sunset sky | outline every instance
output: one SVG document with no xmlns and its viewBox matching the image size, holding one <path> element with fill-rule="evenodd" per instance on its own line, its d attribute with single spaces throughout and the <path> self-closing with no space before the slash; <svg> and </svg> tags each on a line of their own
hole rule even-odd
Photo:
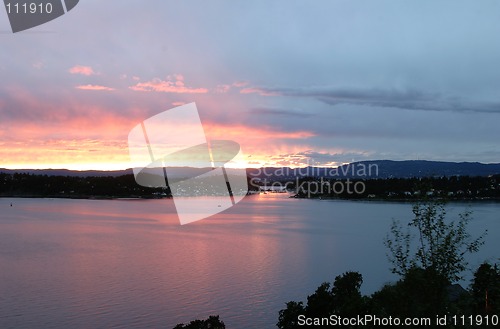
<svg viewBox="0 0 500 329">
<path fill-rule="evenodd" d="M 30 30 L 12 34 L 4 7 L 0 10 L 0 168 L 124 169 L 130 167 L 127 139 L 130 130 L 146 118 L 181 104 L 196 102 L 208 139 L 231 139 L 241 144 L 249 166 L 326 166 L 371 159 L 418 159 L 452 161 L 500 162 L 500 1 L 330 1 L 248 1 L 82 0 L 72 11 L 53 21 Z"/>
</svg>

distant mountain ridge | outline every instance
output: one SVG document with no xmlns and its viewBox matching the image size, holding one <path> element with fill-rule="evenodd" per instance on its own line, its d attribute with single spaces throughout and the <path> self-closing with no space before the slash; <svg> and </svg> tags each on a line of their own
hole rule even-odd
<svg viewBox="0 0 500 329">
<path fill-rule="evenodd" d="M 334 168 L 314 167 L 295 168 L 281 167 L 249 168 L 247 172 L 249 177 L 271 180 L 277 180 L 294 179 L 300 177 L 349 178 L 364 178 L 368 179 L 379 178 L 398 178 L 456 176 L 486 176 L 500 174 L 500 163 L 487 164 L 476 162 L 452 162 L 417 160 L 405 160 L 401 161 L 385 160 L 365 161 L 355 162 Z M 88 177 L 115 177 L 132 174 L 134 170 L 130 169 L 111 171 L 101 171 L 97 170 L 77 171 L 62 169 L 0 169 L 0 173 L 11 174 L 18 173 L 53 176 Z M 186 175 L 192 173 L 194 177 L 200 172 L 200 168 L 172 168 Z"/>
<path fill-rule="evenodd" d="M 401 161 L 385 160 L 374 160 L 372 161 L 365 161 L 355 162 L 334 168 L 311 167 L 299 168 L 290 168 L 286 167 L 278 168 L 272 167 L 247 170 L 250 177 L 257 177 L 261 179 L 276 180 L 293 179 L 297 177 L 350 178 L 371 179 L 382 178 L 380 179 L 393 178 L 411 178 L 453 176 L 486 176 L 500 174 L 500 163 L 490 164 L 486 164 L 475 162 L 450 162 L 419 160 L 405 160 Z"/>
<path fill-rule="evenodd" d="M 446 162 L 438 161 L 416 160 L 395 161 L 389 160 L 380 160 L 376 161 L 367 161 L 357 162 L 359 164 L 369 165 L 374 163 L 378 165 L 380 178 L 388 178 L 392 177 L 399 178 L 444 176 L 448 177 L 453 176 L 486 176 L 500 174 L 500 163 L 487 164 L 476 162 Z"/>
</svg>

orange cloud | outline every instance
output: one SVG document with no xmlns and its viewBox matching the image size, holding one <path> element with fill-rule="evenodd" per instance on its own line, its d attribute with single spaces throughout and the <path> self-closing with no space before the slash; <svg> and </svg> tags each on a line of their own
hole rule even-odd
<svg viewBox="0 0 500 329">
<path fill-rule="evenodd" d="M 201 94 L 208 93 L 208 89 L 204 88 L 195 88 L 187 87 L 184 82 L 184 77 L 181 75 L 175 75 L 173 76 L 168 76 L 166 80 L 163 80 L 156 78 L 150 81 L 137 83 L 136 85 L 129 87 L 131 90 L 138 91 L 149 92 L 153 91 L 158 92 L 172 93 L 187 94 Z"/>
<path fill-rule="evenodd" d="M 57 122 L 46 122 L 42 124 L 33 121 L 8 124 L 0 124 L 0 132 L 2 136 L 0 143 L 0 155 L 3 167 L 12 168 L 65 168 L 77 170 L 96 169 L 105 170 L 130 168 L 132 164 L 129 157 L 127 136 L 131 128 L 136 125 L 138 119 L 122 116 L 108 111 L 104 108 L 85 107 L 88 115 L 71 118 Z M 241 146 L 248 163 L 237 164 L 243 167 L 278 166 L 303 166 L 308 152 L 312 147 L 307 144 L 307 139 L 316 135 L 309 131 L 280 131 L 267 126 L 224 125 L 207 122 L 203 125 L 208 140 L 225 139 L 237 141 Z"/>
<path fill-rule="evenodd" d="M 80 85 L 75 87 L 75 88 L 83 90 L 87 90 L 102 91 L 113 91 L 116 89 L 108 87 L 97 85 L 93 85 L 87 84 L 89 85 Z"/>
<path fill-rule="evenodd" d="M 130 162 L 126 142 L 119 140 L 69 139 L 71 140 L 44 140 L 32 139 L 21 141 L 3 143 L 2 148 L 0 150 L 0 156 L 4 159 L 3 166 L 9 168 L 64 168 L 77 170 L 92 169 L 104 170 L 113 169 L 124 169 L 130 167 Z"/>
<path fill-rule="evenodd" d="M 94 75 L 98 74 L 89 66 L 85 66 L 77 65 L 68 70 L 69 73 L 74 74 L 79 74 L 87 76 Z"/>
<path fill-rule="evenodd" d="M 208 140 L 234 140 L 240 144 L 244 154 L 252 163 L 247 163 L 247 167 L 258 167 L 266 165 L 279 165 L 278 162 L 283 161 L 287 161 L 292 167 L 297 165 L 284 157 L 278 156 L 279 159 L 275 159 L 277 154 L 287 154 L 301 152 L 312 147 L 307 144 L 307 140 L 312 137 L 317 136 L 312 132 L 304 130 L 296 131 L 284 131 L 268 126 L 260 126 L 258 127 L 241 125 L 223 125 L 216 123 L 208 122 L 204 122 L 204 129 Z"/>
<path fill-rule="evenodd" d="M 152 114 L 147 105 L 139 106 L 117 104 L 112 93 L 102 93 L 98 96 L 105 102 L 94 103 L 94 97 L 88 98 L 89 92 L 71 92 L 66 97 L 59 97 L 54 100 L 44 100 L 23 89 L 9 88 L 9 99 L 0 98 L 0 110 L 8 114 L 9 120 L 0 120 L 0 155 L 2 166 L 10 168 L 45 168 L 96 169 L 117 169 L 131 167 L 128 149 L 128 132 L 137 124 Z M 306 144 L 315 133 L 304 129 L 299 129 L 292 131 L 262 123 L 258 125 L 245 124 L 245 112 L 232 112 L 218 108 L 219 100 L 214 96 L 205 101 L 203 108 L 212 109 L 211 116 L 214 121 L 203 122 L 206 135 L 209 140 L 224 139 L 234 140 L 240 144 L 245 155 L 252 155 L 252 166 L 279 162 L 272 157 L 281 154 L 299 153 L 312 147 Z M 244 106 L 240 103 L 241 97 L 237 95 L 227 96 L 226 108 L 239 108 Z M 217 117 L 231 115 L 238 116 L 239 124 L 230 124 L 235 120 L 230 120 L 226 123 L 217 122 Z M 107 90 L 113 88 L 90 86 L 80 86 L 84 90 Z M 180 105 L 183 96 L 173 95 L 174 106 Z M 150 98 L 151 95 L 133 93 L 134 97 Z M 180 77 L 174 77 L 176 82 L 183 81 Z M 281 156 L 280 161 L 291 161 Z"/>
<path fill-rule="evenodd" d="M 136 123 L 135 119 L 125 117 L 109 112 L 104 108 L 98 108 L 86 107 L 88 115 L 70 118 L 60 121 L 39 123 L 35 121 L 22 122 L 0 123 L 0 129 L 4 134 L 1 141 L 0 154 L 3 167 L 12 168 L 65 168 L 78 170 L 89 169 L 124 169 L 130 167 L 130 161 L 127 142 L 127 134 Z"/>
</svg>

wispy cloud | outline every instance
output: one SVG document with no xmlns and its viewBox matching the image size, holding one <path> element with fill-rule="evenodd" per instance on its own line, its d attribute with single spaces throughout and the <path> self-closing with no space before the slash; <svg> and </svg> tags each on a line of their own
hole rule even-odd
<svg viewBox="0 0 500 329">
<path fill-rule="evenodd" d="M 254 94 L 254 93 L 258 94 L 262 96 L 276 96 L 280 95 L 280 92 L 276 90 L 274 90 L 263 88 L 243 88 L 245 89 L 241 89 L 240 92 L 242 94 Z"/>
<path fill-rule="evenodd" d="M 241 88 L 247 86 L 249 83 L 246 81 L 237 81 L 233 83 L 233 87 L 234 86 L 238 88 Z"/>
<path fill-rule="evenodd" d="M 230 138 L 241 141 L 248 141 L 253 144 L 256 141 L 269 140 L 267 141 L 288 140 L 306 139 L 316 135 L 314 132 L 306 130 L 285 131 L 277 127 L 272 127 L 263 125 L 259 127 L 250 127 L 243 125 L 223 125 L 211 122 L 206 122 L 204 128 L 208 135 L 213 139 L 219 139 Z"/>
<path fill-rule="evenodd" d="M 216 93 L 223 94 L 229 92 L 230 88 L 231 90 L 231 85 L 225 84 L 221 85 L 218 85 L 215 90 Z"/>
<path fill-rule="evenodd" d="M 147 82 L 140 82 L 133 86 L 129 87 L 130 89 L 135 91 L 150 92 L 154 91 L 155 92 L 173 93 L 186 94 L 201 94 L 208 93 L 208 89 L 204 88 L 194 88 L 186 86 L 184 82 L 184 77 L 181 75 L 176 75 L 172 76 L 168 76 L 166 80 L 162 80 L 158 78 L 152 80 Z"/>
<path fill-rule="evenodd" d="M 295 167 L 313 166 L 318 167 L 335 167 L 349 162 L 365 160 L 369 159 L 371 155 L 370 152 L 362 151 L 348 150 L 320 151 L 320 152 L 308 149 L 291 153 L 285 153 L 276 155 L 271 158 L 274 164 L 279 165 Z"/>
<path fill-rule="evenodd" d="M 256 93 L 263 96 L 273 96 L 296 97 L 313 98 L 329 105 L 348 104 L 377 107 L 396 108 L 410 110 L 441 111 L 468 112 L 500 113 L 500 100 L 494 101 L 477 101 L 463 97 L 419 90 L 405 89 L 358 88 L 348 87 L 334 87 L 324 86 L 322 87 L 288 88 L 284 87 L 269 88 L 267 87 L 255 87 L 242 89 L 240 93 L 245 94 Z"/>
<path fill-rule="evenodd" d="M 113 91 L 116 89 L 108 87 L 99 85 L 94 85 L 88 84 L 86 85 L 81 85 L 74 87 L 77 89 L 84 90 L 103 91 Z"/>
<path fill-rule="evenodd" d="M 250 111 L 251 114 L 256 115 L 254 114 L 263 115 L 282 116 L 289 117 L 291 116 L 303 118 L 313 116 L 313 113 L 308 113 L 303 111 L 291 109 L 277 108 L 268 108 L 261 107 L 257 108 L 252 108 Z"/>
<path fill-rule="evenodd" d="M 68 71 L 69 73 L 74 74 L 78 74 L 87 76 L 96 75 L 98 74 L 89 66 L 75 65 L 77 66 L 71 67 Z"/>
</svg>

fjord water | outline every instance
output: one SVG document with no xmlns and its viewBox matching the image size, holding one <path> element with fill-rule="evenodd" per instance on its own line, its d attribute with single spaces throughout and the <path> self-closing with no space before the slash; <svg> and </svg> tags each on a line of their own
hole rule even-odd
<svg viewBox="0 0 500 329">
<path fill-rule="evenodd" d="M 408 222 L 412 218 L 411 204 L 404 203 L 338 201 L 290 199 L 286 194 L 262 194 L 247 197 L 235 207 L 205 220 L 180 227 L 172 200 L 80 200 L 58 199 L 0 199 L 0 328 L 171 328 L 178 323 L 219 314 L 228 328 L 274 328 L 279 312 L 289 300 L 304 300 L 321 282 L 330 281 L 347 270 L 359 271 L 365 277 L 361 292 L 368 294 L 377 290 L 385 283 L 397 279 L 390 273 L 383 240 L 393 218 Z M 488 228 L 486 244 L 479 253 L 469 258 L 471 267 L 476 268 L 483 260 L 498 261 L 500 241 L 500 203 L 475 203 L 470 207 L 474 212 L 469 232 L 476 236 Z M 447 209 L 451 218 L 468 208 L 466 203 L 454 203 Z"/>
</svg>

